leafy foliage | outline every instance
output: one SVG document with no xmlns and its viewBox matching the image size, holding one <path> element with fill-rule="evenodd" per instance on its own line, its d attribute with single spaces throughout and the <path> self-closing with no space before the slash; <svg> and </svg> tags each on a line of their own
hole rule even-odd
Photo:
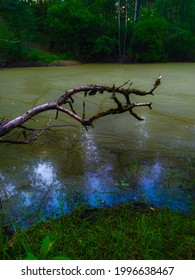
<svg viewBox="0 0 195 280">
<path fill-rule="evenodd" d="M 133 52 L 137 61 L 146 62 L 155 61 L 153 62 L 164 60 L 168 57 L 166 57 L 165 48 L 165 40 L 168 33 L 168 23 L 164 18 L 155 16 L 150 16 L 148 19 L 148 17 L 144 19 L 137 23 L 134 29 L 134 32 L 132 42 Z"/>
<path fill-rule="evenodd" d="M 56 0 L 44 1 L 27 1 L 1 0 L 0 5 L 0 60 L 21 60 L 40 59 L 39 55 L 35 55 L 32 47 L 38 46 L 42 49 L 51 51 L 55 53 L 67 53 L 75 58 L 86 61 L 113 60 L 121 59 L 129 61 L 135 60 L 144 62 L 169 60 L 174 61 L 195 61 L 195 16 L 195 4 L 194 0 L 190 0 L 186 1 L 182 0 L 177 1 L 169 0 L 160 1 L 160 0 L 148 1 L 131 1 L 99 0 L 95 1 L 83 0 L 73 0 L 60 1 Z M 52 42 L 52 48 L 49 47 L 49 42 Z M 31 55 L 27 55 L 29 47 Z"/>
<path fill-rule="evenodd" d="M 192 33 L 191 31 L 175 26 L 171 26 L 170 29 L 170 33 L 169 40 L 167 46 L 167 50 L 169 57 L 170 60 L 177 61 L 189 61 L 192 59 L 191 58 L 195 57 L 195 48 L 192 46 L 195 46 L 195 37 Z"/>
<path fill-rule="evenodd" d="M 31 252 L 30 251 L 26 251 L 26 260 L 44 260 L 49 259 L 49 253 L 51 250 L 54 244 L 54 241 L 51 241 L 51 240 L 49 236 L 45 236 L 42 242 L 39 254 L 36 256 Z M 52 257 L 53 260 L 68 260 L 69 258 L 61 256 L 55 256 L 57 257 Z"/>
<path fill-rule="evenodd" d="M 0 42 L 0 61 L 3 60 L 13 60 L 14 58 L 19 56 L 19 41 L 17 40 L 16 39 L 12 31 L 4 22 L 0 22 L 0 35 L 1 33 Z"/>
<path fill-rule="evenodd" d="M 97 38 L 94 43 L 93 50 L 94 54 L 97 54 L 98 58 L 100 59 L 101 56 L 105 57 L 106 56 L 110 57 L 110 56 L 114 54 L 116 49 L 117 41 L 114 39 L 105 35 L 102 35 Z"/>
</svg>

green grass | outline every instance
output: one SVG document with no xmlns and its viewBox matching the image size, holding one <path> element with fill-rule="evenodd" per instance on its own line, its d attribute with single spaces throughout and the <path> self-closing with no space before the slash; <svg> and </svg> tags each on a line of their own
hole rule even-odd
<svg viewBox="0 0 195 280">
<path fill-rule="evenodd" d="M 24 60 L 30 61 L 43 62 L 48 62 L 46 63 L 62 60 L 70 60 L 75 58 L 69 53 L 54 53 L 56 54 L 47 51 L 41 50 L 37 48 L 27 48 L 25 49 L 24 50 Z"/>
<path fill-rule="evenodd" d="M 110 259 L 118 259 L 122 260 L 129 259 L 195 259 L 194 243 L 195 239 L 194 234 L 195 223 L 192 214 L 183 214 L 166 209 L 154 209 L 149 206 L 144 210 L 137 207 L 133 207 L 128 204 L 123 204 L 119 206 L 101 209 L 90 210 L 84 207 L 80 207 L 71 215 L 65 215 L 57 220 L 48 220 L 44 222 L 38 222 L 26 230 L 20 230 L 12 236 L 2 232 L 1 234 L 0 253 L 0 259 L 76 259 L 90 259 L 94 260 L 101 259 L 105 260 Z"/>
</svg>

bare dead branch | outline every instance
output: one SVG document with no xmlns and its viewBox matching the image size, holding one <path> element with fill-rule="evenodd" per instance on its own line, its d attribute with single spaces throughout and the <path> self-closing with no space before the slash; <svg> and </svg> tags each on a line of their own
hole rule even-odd
<svg viewBox="0 0 195 280">
<path fill-rule="evenodd" d="M 85 85 L 71 89 L 67 91 L 59 98 L 56 101 L 43 104 L 33 108 L 29 110 L 23 114 L 9 121 L 3 117 L 0 123 L 0 143 L 28 144 L 28 143 L 32 142 L 38 138 L 47 130 L 52 128 L 61 126 L 61 125 L 57 125 L 49 126 L 40 129 L 34 128 L 29 128 L 23 125 L 25 123 L 32 118 L 37 115 L 43 112 L 50 110 L 56 110 L 56 114 L 55 119 L 57 119 L 60 111 L 74 119 L 85 127 L 89 126 L 93 126 L 93 122 L 98 119 L 107 116 L 107 115 L 120 114 L 127 112 L 129 112 L 132 116 L 141 121 L 143 119 L 134 112 L 134 108 L 139 107 L 148 107 L 152 110 L 151 103 L 131 103 L 130 98 L 131 94 L 142 96 L 153 95 L 154 90 L 160 85 L 161 77 L 160 75 L 159 77 L 155 82 L 151 90 L 147 91 L 143 91 L 136 89 L 130 88 L 132 84 L 131 82 L 128 88 L 123 87 L 129 83 L 128 81 L 118 87 L 114 85 L 110 87 L 109 86 L 89 85 Z M 83 101 L 83 111 L 82 116 L 79 116 L 74 109 L 74 102 L 73 95 L 78 93 L 84 93 L 84 99 L 87 95 L 92 96 L 98 94 L 108 93 L 112 93 L 111 98 L 117 106 L 101 112 L 97 113 L 91 117 L 87 118 L 85 113 L 86 109 L 85 105 L 85 101 Z M 10 133 L 17 129 L 21 129 L 17 134 L 16 139 L 10 138 Z M 121 96 L 120 95 L 124 97 L 124 102 L 120 101 L 117 96 Z M 70 110 L 64 107 L 68 103 Z M 68 125 L 62 125 L 63 127 Z"/>
<path fill-rule="evenodd" d="M 39 138 L 46 130 L 50 130 L 53 128 L 66 127 L 68 126 L 75 127 L 77 126 L 69 124 L 66 124 L 62 125 L 51 125 L 44 128 L 29 128 L 22 125 L 17 128 L 22 128 L 22 129 L 17 135 L 16 140 L 12 139 L 11 139 L 8 137 L 7 137 L 0 139 L 0 143 L 4 143 L 19 144 L 27 144 L 32 142 Z M 19 141 L 20 136 L 23 136 L 24 139 L 20 139 Z M 29 134 L 28 135 L 26 131 L 30 131 L 31 133 Z M 38 132 L 35 134 L 36 130 Z"/>
<path fill-rule="evenodd" d="M 83 119 L 85 119 L 85 101 L 83 101 Z"/>
</svg>

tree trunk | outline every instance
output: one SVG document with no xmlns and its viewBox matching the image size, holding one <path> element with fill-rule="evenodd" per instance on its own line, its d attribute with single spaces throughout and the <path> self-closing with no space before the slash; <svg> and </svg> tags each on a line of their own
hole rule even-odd
<svg viewBox="0 0 195 280">
<path fill-rule="evenodd" d="M 134 25 L 136 23 L 137 19 L 137 12 L 138 4 L 138 0 L 135 0 L 134 14 Z"/>
<path fill-rule="evenodd" d="M 151 0 L 147 0 L 147 3 L 148 11 L 150 11 L 151 5 Z"/>
<path fill-rule="evenodd" d="M 118 48 L 119 54 L 118 52 L 119 58 L 120 60 L 121 56 L 121 5 L 120 0 L 118 2 L 118 46 L 119 50 Z"/>
<path fill-rule="evenodd" d="M 123 50 L 123 57 L 125 57 L 126 53 L 126 45 L 127 31 L 127 12 L 128 8 L 127 4 L 127 0 L 125 0 L 125 10 L 124 25 L 124 35 Z"/>
</svg>

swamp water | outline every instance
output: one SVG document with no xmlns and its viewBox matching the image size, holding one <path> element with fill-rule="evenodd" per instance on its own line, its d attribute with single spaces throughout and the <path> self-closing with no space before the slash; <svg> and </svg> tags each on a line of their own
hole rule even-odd
<svg viewBox="0 0 195 280">
<path fill-rule="evenodd" d="M 6 220 L 26 225 L 34 221 L 38 215 L 43 219 L 52 216 L 56 217 L 64 212 L 68 212 L 84 202 L 94 207 L 100 207 L 118 204 L 123 201 L 140 201 L 149 202 L 155 206 L 164 206 L 183 211 L 190 212 L 194 202 L 195 172 L 195 63 L 166 63 L 162 64 L 128 65 L 120 64 L 90 64 L 67 67 L 3 69 L 0 73 L 0 117 L 13 118 L 23 113 L 30 108 L 56 99 L 63 94 L 64 90 L 73 88 L 84 84 L 115 85 L 119 86 L 128 80 L 133 81 L 133 87 L 138 89 L 149 90 L 160 73 L 162 77 L 162 84 L 155 92 L 154 96 L 132 96 L 131 102 L 142 102 L 151 101 L 153 109 L 143 108 L 137 108 L 136 112 L 145 119 L 141 123 L 128 114 L 108 116 L 95 122 L 95 126 L 87 131 L 73 120 L 61 113 L 57 121 L 54 120 L 55 112 L 50 111 L 35 117 L 30 122 L 30 126 L 43 127 L 49 122 L 53 124 L 73 124 L 77 127 L 68 126 L 47 131 L 43 136 L 33 143 L 25 145 L 0 144 L 0 203 Z M 110 94 L 106 94 L 87 97 L 86 106 L 86 112 L 89 116 L 102 109 L 113 105 Z M 75 111 L 82 113 L 83 95 L 76 94 L 75 99 Z"/>
</svg>

